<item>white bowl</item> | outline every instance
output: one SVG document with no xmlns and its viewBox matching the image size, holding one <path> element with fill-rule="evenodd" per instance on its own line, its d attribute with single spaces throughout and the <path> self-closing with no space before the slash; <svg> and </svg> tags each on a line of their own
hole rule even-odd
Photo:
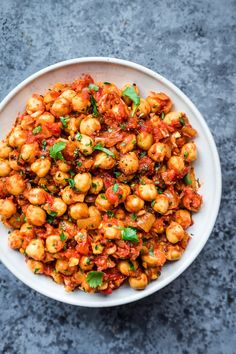
<svg viewBox="0 0 236 354">
<path fill-rule="evenodd" d="M 9 248 L 7 243 L 8 231 L 1 223 L 0 228 L 1 239 L 0 246 L 0 257 L 2 261 L 11 272 L 23 282 L 35 290 L 53 299 L 75 305 L 91 307 L 103 307 L 120 305 L 135 301 L 151 294 L 164 287 L 180 275 L 195 259 L 205 244 L 210 235 L 217 216 L 221 197 L 221 172 L 218 154 L 213 138 L 207 125 L 201 114 L 190 100 L 173 84 L 158 74 L 140 65 L 119 59 L 94 57 L 74 59 L 58 63 L 39 71 L 25 80 L 9 93 L 0 106 L 0 120 L 1 124 L 0 139 L 4 138 L 11 128 L 19 111 L 23 112 L 27 98 L 33 93 L 43 93 L 49 87 L 57 82 L 70 82 L 84 73 L 90 73 L 97 80 L 113 82 L 120 86 L 128 82 L 135 82 L 141 90 L 141 95 L 145 97 L 150 90 L 166 92 L 174 102 L 174 109 L 186 112 L 193 126 L 199 132 L 196 140 L 199 157 L 195 164 L 196 174 L 202 183 L 200 191 L 205 201 L 200 211 L 193 217 L 194 224 L 189 231 L 193 236 L 181 259 L 165 266 L 159 279 L 150 283 L 145 290 L 136 291 L 125 285 L 108 296 L 97 294 L 88 294 L 81 291 L 66 293 L 63 287 L 53 282 L 50 278 L 42 276 L 35 276 L 28 268 L 25 263 L 24 258 L 21 254 Z"/>
</svg>

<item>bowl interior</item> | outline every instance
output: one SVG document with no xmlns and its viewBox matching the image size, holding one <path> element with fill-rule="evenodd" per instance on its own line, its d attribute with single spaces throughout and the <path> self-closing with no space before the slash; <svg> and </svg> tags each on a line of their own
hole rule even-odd
<svg viewBox="0 0 236 354">
<path fill-rule="evenodd" d="M 202 209 L 193 218 L 195 224 L 188 230 L 193 236 L 182 258 L 178 261 L 165 266 L 159 279 L 149 284 L 145 290 L 137 292 L 125 285 L 108 296 L 97 294 L 92 295 L 77 291 L 70 293 L 65 292 L 63 286 L 58 285 L 48 278 L 43 276 L 36 276 L 27 268 L 22 255 L 8 247 L 7 242 L 8 230 L 0 223 L 1 240 L 0 247 L 0 256 L 4 264 L 22 281 L 34 289 L 52 298 L 75 305 L 95 307 L 112 306 L 134 301 L 150 294 L 168 284 L 186 269 L 196 257 L 208 239 L 216 218 L 220 201 L 221 187 L 221 176 L 218 156 L 212 136 L 204 120 L 195 107 L 185 95 L 172 84 L 159 75 L 138 65 L 119 60 L 100 58 L 84 58 L 65 62 L 46 69 L 35 75 L 17 88 L 3 101 L 0 116 L 1 127 L 0 134 L 0 139 L 4 138 L 11 128 L 19 111 L 23 112 L 27 98 L 33 93 L 44 93 L 46 89 L 58 82 L 70 82 L 84 73 L 89 73 L 97 80 L 112 82 L 121 87 L 126 83 L 135 83 L 139 86 L 142 96 L 146 97 L 149 91 L 162 91 L 169 95 L 174 103 L 174 110 L 186 112 L 193 126 L 199 132 L 196 141 L 198 149 L 198 158 L 195 164 L 196 174 L 202 184 L 200 192 L 204 197 L 204 203 Z"/>
</svg>

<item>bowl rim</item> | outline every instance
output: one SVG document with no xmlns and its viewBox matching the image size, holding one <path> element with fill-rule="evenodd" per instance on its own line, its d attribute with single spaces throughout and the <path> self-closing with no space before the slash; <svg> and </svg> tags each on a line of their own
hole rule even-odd
<svg viewBox="0 0 236 354">
<path fill-rule="evenodd" d="M 0 112 L 15 95 L 22 89 L 40 76 L 57 69 L 75 64 L 86 63 L 107 63 L 116 64 L 134 69 L 144 73 L 156 79 L 174 91 L 190 108 L 199 121 L 205 132 L 213 157 L 216 175 L 216 191 L 214 208 L 212 211 L 211 219 L 209 223 L 203 239 L 198 248 L 192 256 L 192 257 L 185 261 L 181 268 L 166 279 L 163 279 L 161 284 L 157 282 L 155 287 L 149 288 L 147 287 L 144 291 L 136 292 L 124 298 L 110 299 L 110 301 L 106 302 L 106 297 L 102 300 L 93 302 L 81 301 L 78 297 L 78 303 L 75 303 L 68 298 L 68 299 L 55 293 L 53 295 L 36 283 L 32 283 L 19 274 L 18 275 L 15 269 L 4 255 L 1 255 L 1 261 L 17 278 L 32 289 L 54 300 L 72 305 L 84 307 L 101 307 L 110 307 L 122 305 L 136 301 L 146 297 L 156 292 L 169 284 L 179 276 L 192 264 L 203 248 L 211 234 L 216 221 L 220 206 L 222 191 L 222 178 L 220 161 L 219 156 L 215 142 L 211 132 L 207 124 L 202 115 L 191 100 L 176 86 L 166 78 L 152 70 L 141 65 L 127 60 L 110 57 L 83 57 L 81 58 L 75 58 L 55 63 L 36 72 L 25 79 L 9 92 L 0 104 Z"/>
</svg>

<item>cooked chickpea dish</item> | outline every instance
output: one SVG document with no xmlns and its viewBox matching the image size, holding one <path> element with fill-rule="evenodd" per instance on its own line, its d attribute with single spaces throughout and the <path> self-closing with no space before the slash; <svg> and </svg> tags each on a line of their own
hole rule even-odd
<svg viewBox="0 0 236 354">
<path fill-rule="evenodd" d="M 198 193 L 199 183 L 195 176 L 192 164 L 197 158 L 197 147 L 193 140 L 197 134 L 185 113 L 172 111 L 172 101 L 165 93 L 151 92 L 145 99 L 140 97 L 139 89 L 136 84 L 127 84 L 121 89 L 109 82 L 95 82 L 89 74 L 69 84 L 58 83 L 43 95 L 34 94 L 27 101 L 24 112 L 18 115 L 14 127 L 4 141 L 0 142 L 0 213 L 4 224 L 9 228 L 9 246 L 23 254 L 32 273 L 48 275 L 58 284 L 64 284 L 66 291 L 72 291 L 77 288 L 89 293 L 98 292 L 109 294 L 127 280 L 132 289 L 144 289 L 149 282 L 158 278 L 165 263 L 180 259 L 191 238 L 186 229 L 193 224 L 192 214 L 200 209 L 203 199 Z"/>
</svg>

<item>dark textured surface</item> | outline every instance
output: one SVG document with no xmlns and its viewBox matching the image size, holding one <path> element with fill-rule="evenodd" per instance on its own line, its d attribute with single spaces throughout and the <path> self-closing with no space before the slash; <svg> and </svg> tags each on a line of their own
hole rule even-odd
<svg viewBox="0 0 236 354">
<path fill-rule="evenodd" d="M 236 352 L 235 259 L 236 250 L 235 223 L 236 216 L 235 207 L 235 136 L 236 68 L 236 1 L 218 0 L 118 1 L 74 1 L 24 1 L 2 0 L 0 4 L 0 58 L 1 98 L 5 96 L 15 85 L 34 72 L 50 64 L 73 57 L 94 56 L 111 56 L 131 60 L 147 66 L 165 76 L 181 88 L 193 101 L 203 114 L 215 138 L 221 158 L 223 175 L 223 194 L 220 213 L 213 232 L 206 246 L 192 266 L 172 284 L 148 298 L 133 304 L 111 309 L 92 309 L 78 308 L 56 302 L 34 292 L 17 280 L 4 266 L 0 264 L 0 352 L 32 354 L 41 353 L 129 353 L 133 354 L 144 353 L 194 353 L 231 354 Z"/>
</svg>

